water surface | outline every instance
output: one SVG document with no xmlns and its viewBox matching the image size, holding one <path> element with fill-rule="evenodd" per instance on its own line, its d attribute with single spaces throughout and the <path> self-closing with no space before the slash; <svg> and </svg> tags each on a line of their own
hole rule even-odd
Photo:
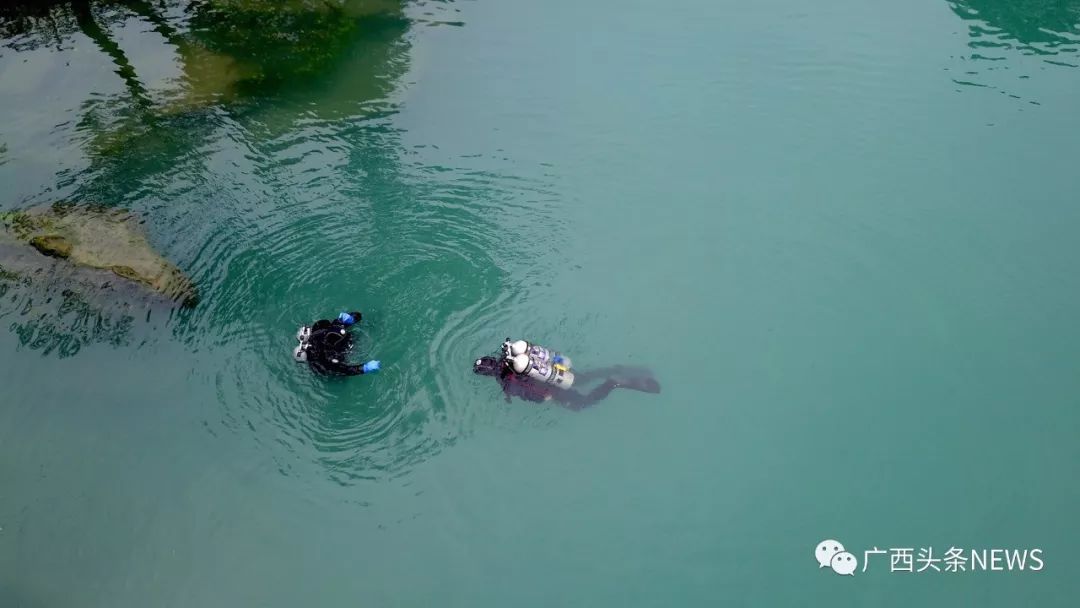
<svg viewBox="0 0 1080 608">
<path fill-rule="evenodd" d="M 65 3 L 21 21 L 6 15 L 0 59 L 0 209 L 71 199 L 130 208 L 144 215 L 153 244 L 198 281 L 204 301 L 191 312 L 75 299 L 56 285 L 0 284 L 0 604 L 19 606 L 375 606 L 986 605 L 1074 605 L 1077 592 L 1078 430 L 1076 232 L 1080 4 L 1061 2 L 761 3 L 349 2 L 340 11 L 260 10 L 260 3 L 93 3 L 90 20 Z M 508 335 L 531 337 L 570 353 L 581 368 L 623 363 L 651 366 L 664 386 L 661 396 L 619 392 L 584 414 L 503 401 L 495 383 L 469 374 L 469 363 Z M 889 573 L 886 560 L 849 579 L 816 569 L 812 548 L 829 536 L 857 551 L 877 547 L 1042 548 L 1043 572 Z M 338 381 L 313 378 L 288 357 L 297 324 L 353 307 L 365 311 L 358 357 L 382 359 L 380 375 Z"/>
</svg>

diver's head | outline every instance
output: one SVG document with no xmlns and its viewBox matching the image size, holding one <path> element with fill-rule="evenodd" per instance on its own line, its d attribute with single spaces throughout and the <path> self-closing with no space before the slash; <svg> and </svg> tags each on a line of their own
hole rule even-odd
<svg viewBox="0 0 1080 608">
<path fill-rule="evenodd" d="M 475 360 L 473 370 L 476 374 L 491 376 L 498 374 L 500 365 L 499 360 L 491 356 L 485 356 Z"/>
<path fill-rule="evenodd" d="M 342 322 L 344 325 L 349 326 L 361 320 L 361 313 L 358 311 L 347 312 L 349 313 L 344 312 L 339 315 L 338 320 Z"/>
</svg>

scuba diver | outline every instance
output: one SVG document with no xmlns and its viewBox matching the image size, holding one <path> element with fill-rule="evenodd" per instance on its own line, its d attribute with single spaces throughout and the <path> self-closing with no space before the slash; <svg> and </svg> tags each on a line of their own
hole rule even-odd
<svg viewBox="0 0 1080 608">
<path fill-rule="evenodd" d="M 540 346 L 521 340 L 511 341 L 508 337 L 502 346 L 501 357 L 485 356 L 474 361 L 473 371 L 477 374 L 496 377 L 502 386 L 506 401 L 510 402 L 513 396 L 537 403 L 551 400 L 571 410 L 579 411 L 604 399 L 616 388 L 620 387 L 655 394 L 660 393 L 660 386 L 647 369 L 624 366 L 618 366 L 577 373 L 571 371 L 572 362 L 569 358 Z M 596 378 L 605 378 L 604 382 L 589 392 L 582 393 L 570 388 L 576 383 L 586 382 Z"/>
<path fill-rule="evenodd" d="M 374 373 L 380 369 L 380 362 L 375 359 L 361 365 L 350 364 L 345 360 L 353 344 L 353 338 L 347 329 L 361 319 L 361 312 L 343 312 L 334 320 L 318 320 L 310 326 L 302 326 L 295 335 L 300 343 L 293 353 L 296 362 L 307 362 L 312 370 L 320 375 L 356 375 Z"/>
</svg>

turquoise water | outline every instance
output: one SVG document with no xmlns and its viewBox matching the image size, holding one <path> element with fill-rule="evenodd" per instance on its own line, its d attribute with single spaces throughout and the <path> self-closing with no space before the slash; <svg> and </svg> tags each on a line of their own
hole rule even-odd
<svg viewBox="0 0 1080 608">
<path fill-rule="evenodd" d="M 0 286 L 0 606 L 320 606 L 1075 605 L 1077 594 L 1080 436 L 1076 256 L 1080 5 L 1075 2 L 743 3 L 479 2 L 348 3 L 343 15 L 293 13 L 286 19 L 134 2 L 93 4 L 93 28 L 59 4 L 49 25 L 7 26 L 0 56 L 0 209 L 71 199 L 127 207 L 143 214 L 153 244 L 199 282 L 204 301 L 190 312 L 64 297 L 59 284 Z M 652 367 L 664 388 L 660 396 L 618 391 L 586 413 L 503 400 L 495 382 L 469 373 L 470 362 L 509 335 L 528 337 L 570 353 L 580 369 L 625 362 Z M 825 538 L 839 539 L 860 559 L 871 547 L 1041 549 L 1046 568 L 1038 572 L 892 573 L 885 555 L 851 578 L 819 569 L 812 551 Z M 380 375 L 342 380 L 317 379 L 290 360 L 296 325 L 354 306 L 365 312 L 358 357 L 383 360 Z"/>
</svg>

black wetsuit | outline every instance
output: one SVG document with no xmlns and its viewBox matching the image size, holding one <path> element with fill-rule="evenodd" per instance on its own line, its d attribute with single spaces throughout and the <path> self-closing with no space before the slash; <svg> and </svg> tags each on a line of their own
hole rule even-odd
<svg viewBox="0 0 1080 608">
<path fill-rule="evenodd" d="M 539 403 L 551 400 L 569 409 L 580 410 L 595 404 L 605 398 L 616 388 L 621 387 L 651 393 L 660 393 L 660 386 L 647 370 L 622 366 L 576 373 L 576 382 L 582 383 L 594 378 L 608 376 L 605 381 L 587 393 L 581 393 L 573 389 L 565 389 L 537 382 L 524 375 L 515 373 L 508 367 L 504 367 L 497 376 L 503 389 L 506 400 L 510 402 L 513 395 L 525 400 Z"/>
<path fill-rule="evenodd" d="M 309 366 L 317 373 L 327 375 L 359 375 L 365 373 L 362 365 L 355 365 L 347 363 L 346 358 L 353 343 L 353 339 L 346 325 L 339 320 L 324 320 L 315 321 L 311 328 L 311 332 L 305 350 Z"/>
</svg>

